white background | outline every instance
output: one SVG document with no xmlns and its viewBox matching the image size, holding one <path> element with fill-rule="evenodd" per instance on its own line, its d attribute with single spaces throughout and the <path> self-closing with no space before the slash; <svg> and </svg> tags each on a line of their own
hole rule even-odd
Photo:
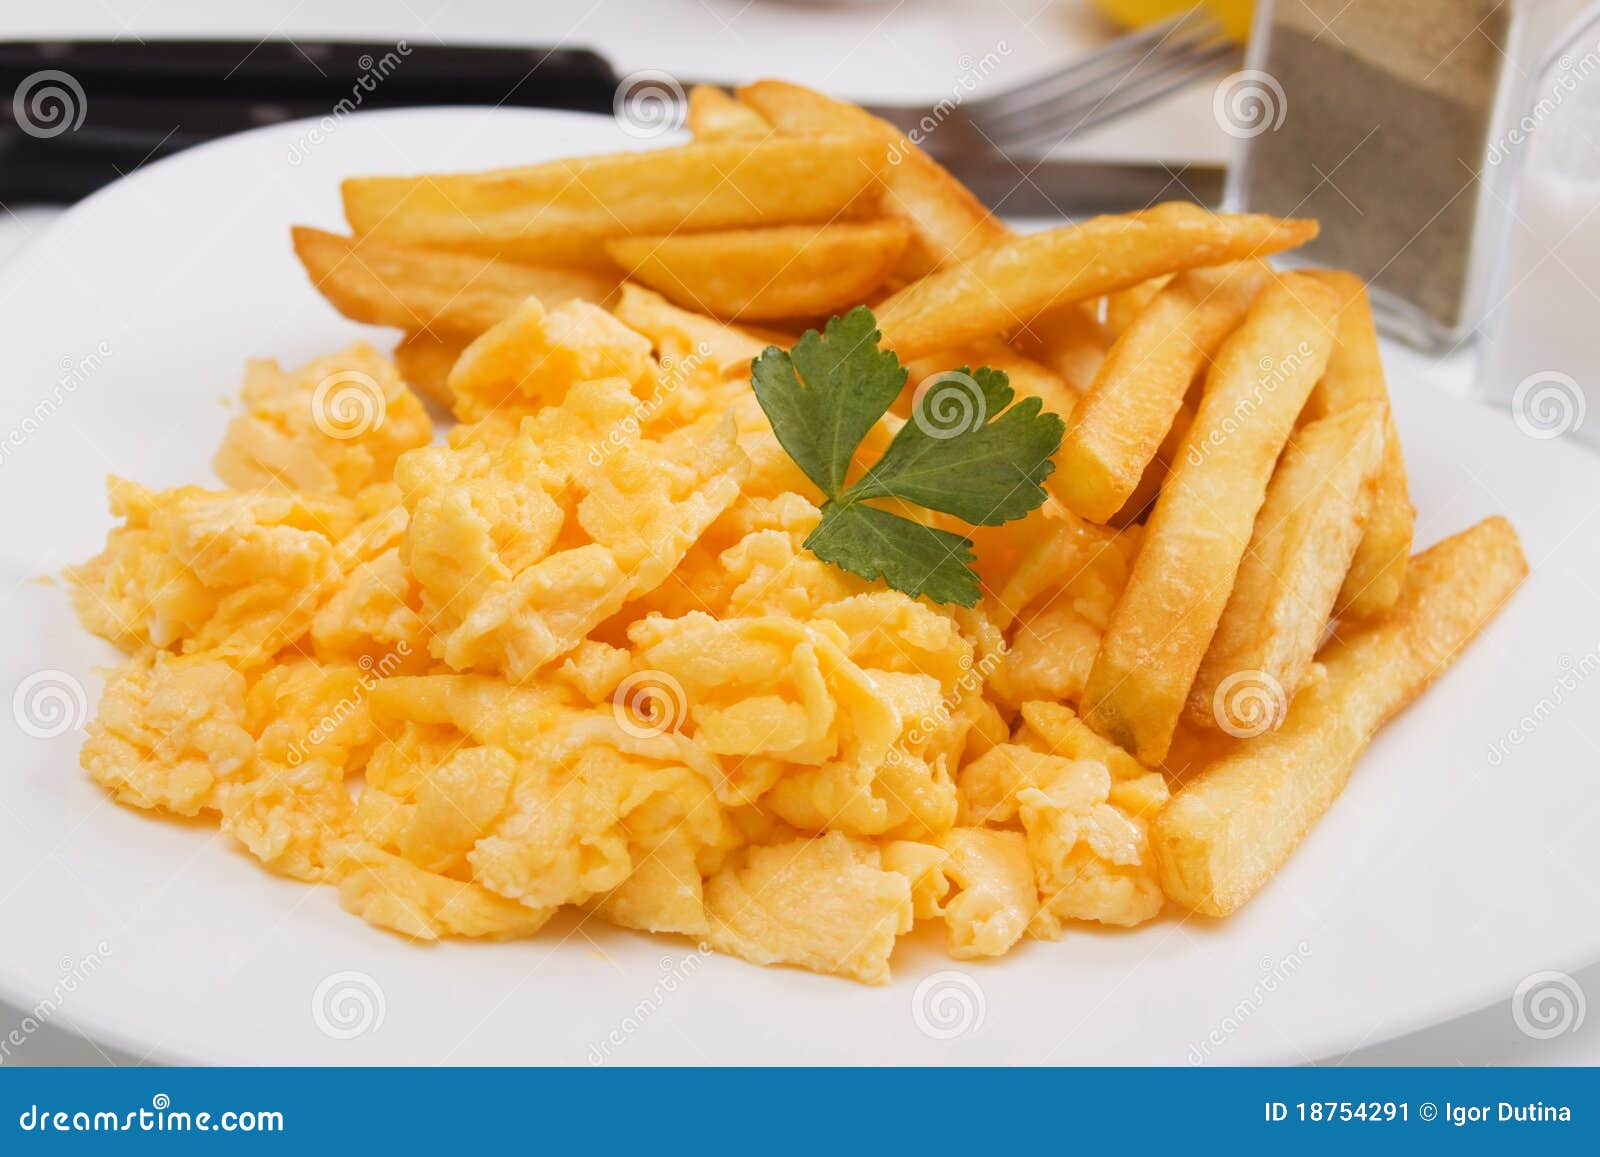
<svg viewBox="0 0 1600 1157">
<path fill-rule="evenodd" d="M 766 0 L 483 0 L 471 3 L 412 0 L 240 0 L 225 4 L 186 0 L 74 0 L 68 3 L 12 5 L 0 27 L 0 38 L 223 36 L 256 41 L 265 36 L 441 42 L 505 42 L 597 48 L 622 73 L 650 67 L 686 80 L 744 81 L 764 76 L 787 77 L 861 100 L 935 101 L 948 94 L 965 61 L 999 51 L 1006 64 L 989 81 L 998 87 L 1018 83 L 1093 47 L 1111 33 L 1079 0 L 839 0 L 832 4 Z M 1513 1024 L 1509 1001 L 1418 1034 L 1327 1060 L 1345 1064 L 1600 1064 L 1600 1012 L 1574 1032 L 1549 1041 L 1529 1040 Z M 1228 142 L 1211 117 L 1209 91 L 1202 88 L 1074 144 L 1072 150 L 1100 156 L 1215 161 L 1225 159 Z M 134 1060 L 47 1025 L 8 1058 L 10 1064 L 127 1064 Z M 0 215 L 0 261 L 49 225 L 53 210 L 13 206 Z M 1457 389 L 1464 375 L 1462 361 L 1421 366 L 1397 351 L 1426 380 Z M 1585 992 L 1600 995 L 1600 965 L 1576 976 Z M 0 1004 L 0 1034 L 21 1022 L 24 1013 Z M 26 929 L 6 929 L 0 942 L 27 935 Z"/>
</svg>

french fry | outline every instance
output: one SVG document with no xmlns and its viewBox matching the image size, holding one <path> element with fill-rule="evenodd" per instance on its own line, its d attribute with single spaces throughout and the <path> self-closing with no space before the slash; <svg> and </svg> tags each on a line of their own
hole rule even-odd
<svg viewBox="0 0 1600 1157">
<path fill-rule="evenodd" d="M 1360 619 L 1382 613 L 1399 597 L 1412 544 L 1415 511 L 1409 498 L 1404 456 L 1391 413 L 1387 421 L 1384 459 L 1376 482 L 1373 506 L 1366 530 L 1336 604 L 1337 614 Z M 1340 294 L 1343 304 L 1335 349 L 1324 377 L 1307 404 L 1308 417 L 1317 418 L 1366 402 L 1389 403 L 1374 321 L 1363 281 L 1352 273 L 1329 270 L 1313 274 Z"/>
<path fill-rule="evenodd" d="M 402 378 L 407 384 L 448 409 L 453 404 L 453 395 L 448 384 L 449 373 L 465 348 L 465 342 L 424 332 L 408 334 L 394 349 L 393 360 Z"/>
<path fill-rule="evenodd" d="M 358 235 L 555 264 L 594 264 L 602 252 L 599 242 L 613 237 L 829 221 L 837 216 L 869 188 L 884 161 L 882 144 L 870 138 L 868 137 L 733 139 L 648 151 L 558 160 L 534 166 L 481 173 L 349 179 L 342 187 L 346 216 Z"/>
<path fill-rule="evenodd" d="M 907 387 L 893 409 L 898 416 L 909 417 L 912 399 L 917 386 L 929 378 L 960 366 L 976 367 L 985 366 L 1005 372 L 1018 399 L 1033 396 L 1041 399 L 1044 410 L 1066 418 L 1077 404 L 1079 393 L 1059 374 L 996 339 L 988 339 L 907 363 L 908 374 Z"/>
<path fill-rule="evenodd" d="M 1147 523 L 1135 567 L 1105 633 L 1084 696 L 1084 721 L 1152 767 L 1163 760 L 1196 674 L 1231 591 L 1274 466 L 1308 394 L 1324 370 L 1332 346 L 1339 302 L 1330 289 L 1302 274 L 1286 274 L 1260 293 L 1241 327 L 1222 344 L 1209 372 L 1199 410 Z"/>
<path fill-rule="evenodd" d="M 730 325 L 674 305 L 656 292 L 625 282 L 612 312 L 622 322 L 650 339 L 658 356 L 680 364 L 691 358 L 710 362 L 720 374 L 747 373 L 750 361 L 771 344 L 790 345 L 793 340 L 784 335 L 764 333 Z"/>
<path fill-rule="evenodd" d="M 1191 781 L 1207 768 L 1249 741 L 1233 737 L 1221 731 L 1193 728 L 1180 721 L 1167 755 L 1161 763 L 1161 771 L 1170 783 L 1180 784 Z"/>
<path fill-rule="evenodd" d="M 982 337 L 1017 330 L 1051 306 L 1098 297 L 1168 273 L 1269 255 L 1305 243 L 1317 234 L 1316 222 L 1256 215 L 1220 214 L 1187 204 L 1169 203 L 1130 214 L 1098 217 L 1081 223 L 1014 238 L 979 252 L 964 263 L 944 268 L 904 288 L 882 304 L 877 315 L 886 343 L 905 358 Z"/>
<path fill-rule="evenodd" d="M 722 318 L 763 320 L 839 314 L 860 303 L 889 278 L 910 237 L 910 229 L 898 219 L 645 237 L 621 238 L 606 242 L 606 252 L 634 278 L 682 306 Z"/>
<path fill-rule="evenodd" d="M 1182 403 L 1155 456 L 1146 467 L 1136 487 L 1125 503 L 1106 523 L 1111 526 L 1125 527 L 1142 519 L 1151 511 L 1173 463 L 1180 452 L 1195 417 L 1195 410 L 1186 401 Z"/>
<path fill-rule="evenodd" d="M 765 138 L 773 133 L 773 127 L 754 110 L 736 100 L 720 88 L 706 85 L 696 85 L 688 92 L 687 127 L 696 139 L 702 141 L 723 140 L 733 138 Z"/>
<path fill-rule="evenodd" d="M 991 214 L 961 183 L 936 163 L 896 127 L 855 106 L 798 85 L 780 81 L 763 81 L 739 88 L 738 98 L 781 132 L 793 135 L 845 135 L 870 137 L 880 142 L 884 164 L 879 173 L 887 211 L 911 224 L 916 240 L 901 271 L 908 277 L 919 276 L 947 262 L 963 260 L 1011 235 L 1010 230 Z"/>
<path fill-rule="evenodd" d="M 1120 336 L 1128 327 L 1172 279 L 1171 275 L 1162 275 L 1127 289 L 1108 294 L 1104 300 L 1104 326 L 1114 336 Z"/>
<path fill-rule="evenodd" d="M 1106 522 L 1129 502 L 1172 425 L 1191 383 L 1230 332 L 1237 328 L 1271 273 L 1263 261 L 1248 261 L 1236 264 L 1192 270 L 1174 278 L 1117 338 L 1067 429 L 1058 458 L 1059 493 L 1072 510 L 1093 521 Z"/>
<path fill-rule="evenodd" d="M 303 226 L 292 228 L 294 248 L 314 286 L 345 316 L 357 321 L 470 340 L 510 314 L 531 295 L 552 307 L 574 299 L 603 303 L 615 289 L 618 278 L 579 270 L 525 265 L 473 254 L 445 253 L 377 241 L 370 238 L 354 239 Z"/>
<path fill-rule="evenodd" d="M 1063 377 L 1080 395 L 1090 388 L 1115 338 L 1087 303 L 1070 303 L 1046 311 L 1035 318 L 1011 337 L 1011 343 L 1033 359 L 1047 366 Z"/>
<path fill-rule="evenodd" d="M 1243 742 L 1184 786 L 1153 824 L 1152 839 L 1165 893 L 1179 904 L 1206 915 L 1225 916 L 1237 910 L 1266 884 L 1343 790 L 1354 765 L 1376 731 L 1415 698 L 1446 668 L 1515 591 L 1528 569 L 1515 533 L 1504 519 L 1495 516 L 1413 558 L 1401 597 L 1387 616 L 1357 626 L 1329 644 L 1318 657 L 1325 675 L 1297 695 L 1280 730 Z"/>
<path fill-rule="evenodd" d="M 1384 451 L 1385 407 L 1373 401 L 1305 425 L 1294 434 L 1273 475 L 1233 589 L 1190 692 L 1187 717 L 1195 726 L 1253 732 L 1278 726 L 1284 710 L 1305 681 L 1371 509 L 1374 478 Z M 1226 692 L 1231 685 L 1245 689 L 1238 712 Z"/>
</svg>

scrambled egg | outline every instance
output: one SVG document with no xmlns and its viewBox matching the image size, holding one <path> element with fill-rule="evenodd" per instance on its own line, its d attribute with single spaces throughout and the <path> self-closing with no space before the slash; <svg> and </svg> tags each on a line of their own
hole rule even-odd
<svg viewBox="0 0 1600 1157">
<path fill-rule="evenodd" d="M 244 412 L 231 422 L 213 465 L 218 477 L 232 488 L 245 489 L 276 487 L 314 493 L 334 493 L 352 496 L 373 483 L 390 480 L 399 454 L 432 441 L 432 423 L 419 399 L 402 384 L 392 363 L 364 344 L 312 363 L 288 373 L 272 360 L 249 362 L 241 395 Z"/>
<path fill-rule="evenodd" d="M 755 963 L 793 965 L 876 984 L 888 979 L 895 942 L 918 921 L 942 922 L 952 956 L 993 958 L 1082 922 L 1131 926 L 1163 907 L 1145 824 L 1167 797 L 1167 782 L 1083 726 L 1072 709 L 1136 548 L 1135 534 L 1084 525 L 1057 505 L 978 535 L 988 595 L 975 611 L 932 605 L 824 565 L 801 545 L 818 520 L 820 496 L 779 446 L 740 372 L 760 342 L 629 286 L 613 313 L 576 302 L 548 312 L 534 299 L 465 350 L 448 378 L 459 423 L 438 443 L 424 407 L 387 360 L 361 345 L 292 371 L 255 361 L 214 467 L 227 488 L 156 491 L 114 477 L 109 499 L 119 522 L 100 555 L 70 572 L 81 621 L 130 655 L 109 679 L 82 755 L 83 767 L 123 804 L 212 821 L 273 872 L 334 886 L 345 909 L 409 938 L 530 936 L 565 905 L 631 929 L 685 935 Z M 866 442 L 874 455 L 892 433 L 892 416 Z"/>
</svg>

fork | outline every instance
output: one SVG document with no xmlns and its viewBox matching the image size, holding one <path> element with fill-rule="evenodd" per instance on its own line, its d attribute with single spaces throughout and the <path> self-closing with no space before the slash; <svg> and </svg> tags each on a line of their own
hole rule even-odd
<svg viewBox="0 0 1600 1157">
<path fill-rule="evenodd" d="M 948 100 L 934 106 L 874 105 L 869 110 L 907 132 L 915 141 L 955 127 L 954 137 L 976 137 L 977 141 L 942 140 L 932 151 L 981 142 L 1000 154 L 1040 151 L 1145 106 L 1196 81 L 1240 68 L 1243 50 L 1203 5 L 1121 38 L 1085 58 L 1000 93 L 970 101 Z"/>
</svg>

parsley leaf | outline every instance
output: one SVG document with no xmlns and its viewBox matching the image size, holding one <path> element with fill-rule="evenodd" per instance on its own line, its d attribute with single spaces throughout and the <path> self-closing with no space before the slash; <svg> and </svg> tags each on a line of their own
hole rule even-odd
<svg viewBox="0 0 1600 1157">
<path fill-rule="evenodd" d="M 808 331 L 790 351 L 770 346 L 752 363 L 751 384 L 781 446 L 825 495 L 821 521 L 803 544 L 821 559 L 869 580 L 881 580 L 908 594 L 973 607 L 981 594 L 971 539 L 867 504 L 871 499 L 894 499 L 981 525 L 998 525 L 1024 516 L 1044 502 L 1043 481 L 1050 475 L 1065 427 L 1059 416 L 1043 412 L 1037 397 L 1016 402 L 1006 374 L 987 367 L 949 371 L 918 389 L 911 417 L 896 434 L 881 458 L 850 486 L 847 477 L 858 446 L 901 393 L 908 374 L 893 352 L 878 348 L 881 335 L 870 309 L 861 307 L 829 320 L 822 333 Z"/>
<path fill-rule="evenodd" d="M 869 505 L 828 503 L 824 505 L 822 520 L 802 544 L 820 558 L 868 580 L 883 579 L 892 587 L 913 596 L 925 595 L 939 602 L 974 606 L 980 594 L 978 578 L 970 565 L 975 558 L 972 541 L 961 535 L 933 528 Z"/>
<path fill-rule="evenodd" d="M 981 525 L 998 525 L 1024 516 L 1044 502 L 1042 483 L 1055 468 L 1051 457 L 1060 446 L 1065 423 L 1055 414 L 1042 414 L 1042 400 L 1030 397 L 1012 407 L 1013 394 L 1006 373 L 985 367 L 971 373 L 964 367 L 929 380 L 918 392 L 911 419 L 900 429 L 882 457 L 845 495 L 847 502 L 892 496 Z"/>
<path fill-rule="evenodd" d="M 872 311 L 860 306 L 842 318 L 830 318 L 822 335 L 808 330 L 789 353 L 770 346 L 752 363 L 752 385 L 782 447 L 809 477 L 830 498 L 840 495 L 855 449 L 903 389 L 908 373 L 892 352 L 878 349 L 880 337 Z"/>
</svg>

